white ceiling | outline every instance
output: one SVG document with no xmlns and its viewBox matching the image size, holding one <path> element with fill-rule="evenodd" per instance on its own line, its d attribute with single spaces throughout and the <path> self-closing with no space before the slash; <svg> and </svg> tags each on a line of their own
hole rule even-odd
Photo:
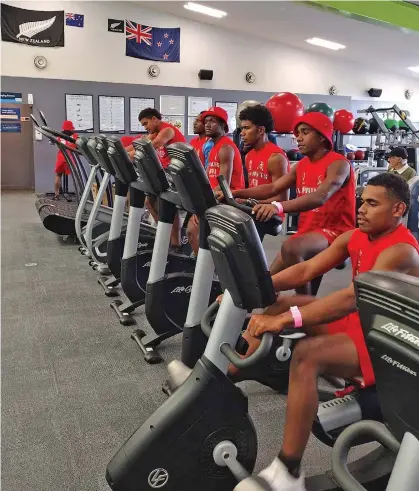
<svg viewBox="0 0 419 491">
<path fill-rule="evenodd" d="M 392 27 L 385 27 L 352 19 L 316 8 L 312 8 L 295 1 L 207 1 L 199 3 L 225 11 L 229 14 L 221 20 L 186 10 L 183 6 L 187 1 L 154 1 L 150 2 L 146 1 L 136 2 L 147 8 L 190 19 L 199 22 L 213 25 L 231 32 L 234 31 L 245 36 L 250 32 L 253 36 L 310 51 L 327 56 L 380 67 L 393 72 L 399 72 L 399 75 L 416 77 L 406 67 L 419 65 L 419 33 L 407 33 Z M 346 45 L 346 49 L 337 52 L 310 45 L 304 39 L 318 37 Z"/>
</svg>

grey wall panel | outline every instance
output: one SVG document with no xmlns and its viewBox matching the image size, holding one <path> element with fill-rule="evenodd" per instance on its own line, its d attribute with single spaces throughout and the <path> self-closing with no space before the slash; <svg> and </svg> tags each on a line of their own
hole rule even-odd
<svg viewBox="0 0 419 491">
<path fill-rule="evenodd" d="M 198 88 L 172 87 L 153 85 L 119 84 L 70 80 L 48 79 L 16 77 L 2 77 L 2 91 L 22 92 L 23 96 L 23 102 L 27 103 L 27 94 L 34 94 L 34 106 L 41 109 L 45 114 L 51 127 L 59 128 L 65 118 L 65 94 L 68 93 L 93 95 L 94 114 L 94 129 L 97 134 L 99 130 L 98 95 L 125 96 L 125 126 L 127 134 L 129 133 L 129 97 L 140 97 L 155 98 L 155 107 L 159 110 L 160 100 L 160 95 L 185 95 L 185 125 L 187 129 L 187 96 L 211 96 L 214 103 L 218 101 L 235 102 L 239 103 L 247 99 L 255 99 L 264 103 L 274 93 L 268 92 L 221 90 Z M 52 190 L 56 150 L 44 138 L 42 142 L 34 141 L 35 185 L 37 192 L 44 192 Z M 336 109 L 343 108 L 351 109 L 351 97 L 308 94 L 299 94 L 305 106 L 317 101 L 323 101 L 331 105 Z"/>
</svg>

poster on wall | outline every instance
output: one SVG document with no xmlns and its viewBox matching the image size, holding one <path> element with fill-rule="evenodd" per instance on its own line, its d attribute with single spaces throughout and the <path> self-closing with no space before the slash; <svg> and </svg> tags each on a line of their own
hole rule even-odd
<svg viewBox="0 0 419 491">
<path fill-rule="evenodd" d="M 125 98 L 122 96 L 99 96 L 99 131 L 105 133 L 118 133 L 123 134 L 125 131 Z"/>
<path fill-rule="evenodd" d="M 66 119 L 72 121 L 76 132 L 81 133 L 85 132 L 88 133 L 93 133 L 94 129 L 93 116 L 93 95 L 71 94 L 65 94 L 66 112 Z"/>
<path fill-rule="evenodd" d="M 173 115 L 174 116 L 185 115 L 185 97 L 181 96 L 161 95 L 160 98 L 160 113 L 169 116 Z"/>
<path fill-rule="evenodd" d="M 20 108 L 9 108 L 1 107 L 1 122 L 9 122 L 13 121 L 17 122 L 20 121 Z"/>
<path fill-rule="evenodd" d="M 6 92 L 1 92 L 1 103 L 14 103 L 21 104 L 22 102 L 22 93 Z"/>
<path fill-rule="evenodd" d="M 23 9 L 1 3 L 1 36 L 3 41 L 42 47 L 53 47 L 64 46 L 64 11 L 47 11 Z"/>
<path fill-rule="evenodd" d="M 188 97 L 188 115 L 191 116 L 195 116 L 199 115 L 202 111 L 204 111 L 208 109 L 212 106 L 212 98 L 210 97 Z"/>
<path fill-rule="evenodd" d="M 188 117 L 188 134 L 189 136 L 194 135 L 193 124 L 194 126 L 195 117 Z"/>
<path fill-rule="evenodd" d="M 129 107 L 130 113 L 130 133 L 135 134 L 145 132 L 144 128 L 138 120 L 138 116 L 143 109 L 150 108 L 155 108 L 155 98 L 144 98 L 130 97 L 129 101 L 130 101 Z"/>
<path fill-rule="evenodd" d="M 171 124 L 177 128 L 179 129 L 182 134 L 185 134 L 184 123 L 184 116 L 173 116 L 163 115 L 162 118 L 163 121 Z"/>
<path fill-rule="evenodd" d="M 19 122 L 1 122 L 0 132 L 4 133 L 21 133 L 21 123 Z"/>
<path fill-rule="evenodd" d="M 238 106 L 239 105 L 235 102 L 216 102 L 215 105 L 222 108 L 227 112 L 229 120 L 228 124 L 229 126 L 229 133 L 233 133 L 236 128 L 236 113 Z"/>
</svg>

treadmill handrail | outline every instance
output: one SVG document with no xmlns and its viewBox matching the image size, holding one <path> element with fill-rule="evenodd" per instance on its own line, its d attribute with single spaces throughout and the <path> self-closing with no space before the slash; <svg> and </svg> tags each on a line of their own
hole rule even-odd
<svg viewBox="0 0 419 491">
<path fill-rule="evenodd" d="M 271 349 L 273 341 L 273 333 L 267 332 L 262 335 L 260 344 L 253 354 L 246 358 L 241 358 L 239 354 L 227 343 L 223 343 L 220 347 L 220 350 L 232 364 L 239 368 L 248 368 L 267 356 Z M 216 301 L 208 307 L 203 316 L 201 322 L 201 329 L 207 337 L 210 337 L 212 329 L 210 323 L 212 318 L 218 311 L 219 307 L 219 303 Z"/>
<path fill-rule="evenodd" d="M 67 141 L 74 144 L 76 143 L 76 139 L 71 136 L 65 134 L 59 131 L 44 125 L 41 128 L 48 132 L 57 137 L 62 138 Z"/>
<path fill-rule="evenodd" d="M 353 445 L 362 437 L 368 436 L 372 438 L 372 441 L 376 441 L 393 452 L 397 453 L 400 448 L 400 444 L 397 440 L 388 430 L 384 425 L 375 421 L 364 420 L 353 424 L 344 430 L 337 439 L 333 447 L 332 456 L 332 472 L 338 484 L 346 491 L 366 491 L 366 488 L 359 483 L 350 473 L 348 469 L 348 455 Z"/>
<path fill-rule="evenodd" d="M 241 210 L 250 215 L 253 213 L 253 208 L 246 205 L 240 204 L 235 200 L 233 196 L 230 188 L 224 175 L 220 174 L 217 178 L 221 189 L 224 195 L 225 200 L 226 204 L 227 204 Z M 282 224 L 282 220 L 280 216 L 274 215 L 270 220 L 277 222 L 278 226 Z"/>
</svg>

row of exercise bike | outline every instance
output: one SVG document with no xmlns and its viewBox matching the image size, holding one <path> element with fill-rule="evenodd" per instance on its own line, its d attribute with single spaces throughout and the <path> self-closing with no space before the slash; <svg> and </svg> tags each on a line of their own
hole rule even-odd
<svg viewBox="0 0 419 491">
<path fill-rule="evenodd" d="M 251 312 L 272 305 L 276 298 L 261 242 L 265 234 L 278 235 L 281 229 L 280 218 L 274 217 L 262 227 L 254 224 L 250 208 L 235 202 L 224 179 L 218 178 L 228 204 L 217 204 L 201 162 L 190 145 L 178 143 L 168 147 L 171 163 L 165 173 L 149 140 L 134 140 L 135 155 L 132 163 L 120 140 L 114 136 L 79 137 L 76 141 L 44 125 L 39 129 L 64 152 L 72 167 L 82 157 L 92 166 L 79 200 L 75 221 L 75 228 L 81 252 L 91 256 L 91 265 L 103 274 L 109 272 L 113 275 L 99 280 L 108 295 L 113 295 L 119 283 L 128 298 L 128 303 L 113 302 L 112 306 L 124 325 L 133 322 L 130 313 L 143 304 L 153 334 L 137 329 L 132 335 L 150 364 L 162 361 L 155 348 L 165 339 L 182 332 L 182 359 L 169 365 L 170 377 L 164 389 L 169 396 L 163 405 L 135 431 L 110 462 L 105 477 L 113 491 L 139 491 L 162 488 L 169 490 L 215 490 L 258 491 L 270 489 L 251 477 L 257 454 L 257 436 L 248 412 L 247 398 L 235 383 L 241 380 L 256 380 L 283 393 L 287 391 L 289 365 L 295 334 L 282 333 L 278 336 L 264 334 L 259 349 L 245 360 L 239 356 L 248 348 L 241 335 Z M 381 352 L 395 360 L 408 360 L 408 367 L 419 367 L 419 352 L 384 336 L 378 339 L 373 327 L 375 322 L 399 322 L 401 309 L 405 326 L 418 331 L 419 283 L 413 278 L 387 273 L 367 273 L 356 278 L 357 298 L 366 339 L 376 352 L 373 360 L 377 386 L 335 399 L 332 393 L 321 393 L 318 416 L 313 426 L 313 435 L 333 448 L 331 471 L 305 479 L 307 490 L 378 490 L 399 491 L 419 489 L 419 422 L 413 407 L 419 400 L 418 380 L 381 359 Z M 187 243 L 181 253 L 169 250 L 172 226 L 179 209 L 200 218 L 200 249 L 196 259 L 190 256 Z M 145 196 L 150 194 L 158 198 L 159 221 L 156 229 L 143 221 Z M 383 445 L 349 465 L 348 456 L 350 447 L 375 440 Z M 111 179 L 115 182 L 114 208 L 102 206 L 102 200 Z M 92 199 L 91 188 L 99 171 L 102 177 L 96 200 Z M 240 376 L 234 379 L 227 374 L 230 362 L 240 368 Z M 128 192 L 130 197 L 129 215 L 125 214 L 125 203 Z M 223 290 L 224 295 L 220 307 L 215 299 Z M 75 145 L 75 149 L 62 142 L 62 138 Z M 389 383 L 397 371 L 397 384 Z"/>
</svg>

